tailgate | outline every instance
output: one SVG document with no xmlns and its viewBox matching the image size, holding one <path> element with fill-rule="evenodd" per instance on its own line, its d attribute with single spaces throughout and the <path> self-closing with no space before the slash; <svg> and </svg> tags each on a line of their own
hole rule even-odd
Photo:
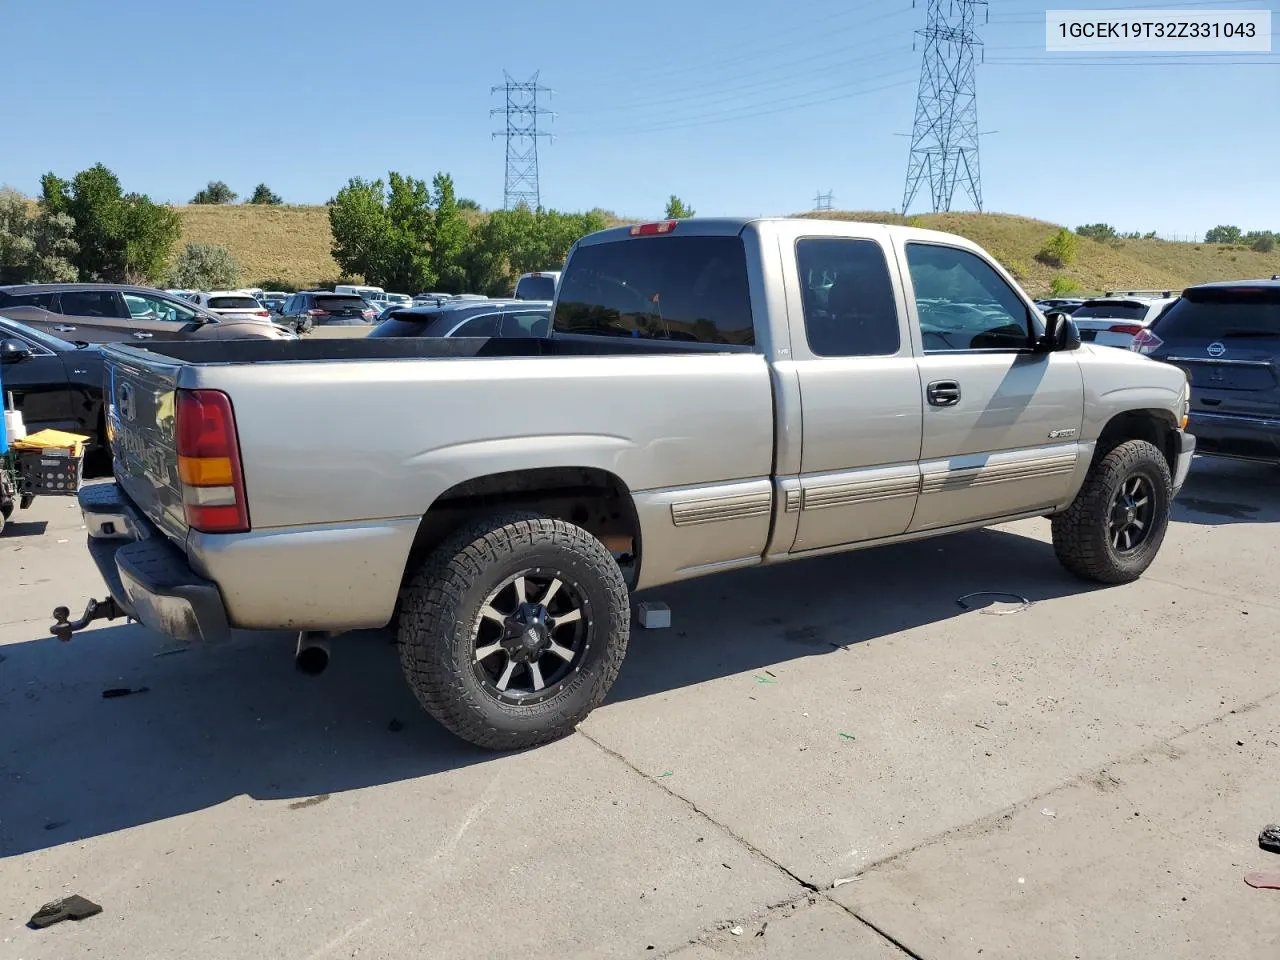
<svg viewBox="0 0 1280 960">
<path fill-rule="evenodd" d="M 184 363 L 122 346 L 112 346 L 105 349 L 105 386 L 108 392 L 108 429 L 112 447 L 113 471 L 118 482 L 137 507 L 170 538 L 180 543 L 185 541 L 187 531 L 177 464 L 175 425 L 175 404 L 178 374 Z"/>
</svg>

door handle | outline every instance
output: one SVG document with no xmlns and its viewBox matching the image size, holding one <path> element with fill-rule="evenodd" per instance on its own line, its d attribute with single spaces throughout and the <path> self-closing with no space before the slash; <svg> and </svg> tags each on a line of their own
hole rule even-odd
<svg viewBox="0 0 1280 960">
<path fill-rule="evenodd" d="M 143 332 L 134 332 L 133 337 L 137 339 L 149 339 L 153 337 L 153 333 Z"/>
<path fill-rule="evenodd" d="M 53 330 L 60 332 L 74 332 L 77 328 L 73 325 L 55 325 Z"/>
<path fill-rule="evenodd" d="M 951 380 L 941 380 L 928 383 L 926 390 L 926 394 L 929 404 L 936 406 L 950 406 L 955 405 L 961 400 L 961 389 L 957 381 Z"/>
</svg>

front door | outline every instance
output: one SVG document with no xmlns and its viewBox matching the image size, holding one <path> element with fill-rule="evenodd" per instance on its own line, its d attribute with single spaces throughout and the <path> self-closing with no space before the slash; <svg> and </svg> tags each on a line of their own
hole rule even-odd
<svg viewBox="0 0 1280 960">
<path fill-rule="evenodd" d="M 142 340 L 187 339 L 199 315 L 195 309 L 168 298 L 134 292 L 123 292 L 122 297 L 130 317 L 129 339 Z"/>
<path fill-rule="evenodd" d="M 796 240 L 794 258 L 784 256 L 784 265 L 796 264 L 803 331 L 793 319 L 791 344 L 802 403 L 801 473 L 798 491 L 785 491 L 786 508 L 800 511 L 792 551 L 805 551 L 897 535 L 907 531 L 917 499 L 921 434 L 921 387 L 898 284 L 893 281 L 893 253 L 881 241 L 888 232 L 861 239 L 842 237 L 802 237 Z"/>
<path fill-rule="evenodd" d="M 920 455 L 921 493 L 910 530 L 917 531 L 1018 514 L 1050 507 L 1067 498 L 1081 451 L 1079 441 L 1083 412 L 1083 381 L 1074 353 L 1032 353 L 1031 336 L 1039 332 L 1038 319 L 1029 305 L 988 261 L 971 250 L 934 243 L 908 242 L 900 252 L 921 341 L 919 365 L 924 413 Z"/>
</svg>

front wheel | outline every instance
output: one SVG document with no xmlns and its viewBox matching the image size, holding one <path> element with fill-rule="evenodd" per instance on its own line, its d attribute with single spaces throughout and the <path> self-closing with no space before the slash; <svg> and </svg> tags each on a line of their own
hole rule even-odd
<svg viewBox="0 0 1280 960">
<path fill-rule="evenodd" d="M 628 643 L 630 615 L 626 584 L 616 561 L 600 541 L 575 525 L 534 513 L 503 514 L 474 522 L 452 536 L 425 561 L 403 592 L 398 631 L 402 668 L 421 705 L 449 730 L 473 744 L 492 749 L 517 749 L 535 746 L 566 735 L 605 698 L 620 668 Z"/>
<path fill-rule="evenodd" d="M 1167 531 L 1172 497 L 1172 482 L 1169 466 L 1161 452 L 1149 442 L 1134 439 L 1116 446 L 1094 464 L 1070 508 L 1052 518 L 1052 535 L 1056 556 L 1066 569 L 1084 579 L 1111 584 L 1131 582 L 1141 576 L 1154 560 Z"/>
</svg>

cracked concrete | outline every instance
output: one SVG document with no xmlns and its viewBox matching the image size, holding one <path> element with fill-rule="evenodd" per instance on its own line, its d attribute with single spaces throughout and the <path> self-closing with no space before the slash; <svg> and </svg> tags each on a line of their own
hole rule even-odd
<svg viewBox="0 0 1280 960">
<path fill-rule="evenodd" d="M 43 634 L 49 609 L 103 594 L 70 503 L 41 500 L 0 547 L 0 960 L 269 956 L 298 960 L 344 957 L 632 957 L 719 958 L 1258 957 L 1280 955 L 1279 894 L 1243 885 L 1245 871 L 1280 868 L 1280 858 L 1256 849 L 1257 829 L 1280 818 L 1274 786 L 1280 751 L 1280 537 L 1280 499 L 1269 467 L 1198 460 L 1158 563 L 1141 583 L 1103 590 L 1070 579 L 1053 561 L 1046 521 L 682 584 L 659 591 L 675 615 L 671 631 L 638 631 L 612 698 L 571 739 L 520 755 L 491 755 L 458 743 L 421 714 L 400 680 L 394 650 L 378 632 L 337 638 L 331 671 L 311 680 L 292 671 L 290 638 L 240 636 L 227 648 L 156 657 L 161 645 L 141 627 L 104 624 L 63 645 Z M 37 932 L 22 925 L 42 902 L 73 891 L 103 904 L 103 915 Z M 1018 593 L 1033 602 L 1023 610 L 961 610 L 955 598 L 982 590 Z M 102 701 L 103 688 L 145 686 L 148 693 Z"/>
</svg>

